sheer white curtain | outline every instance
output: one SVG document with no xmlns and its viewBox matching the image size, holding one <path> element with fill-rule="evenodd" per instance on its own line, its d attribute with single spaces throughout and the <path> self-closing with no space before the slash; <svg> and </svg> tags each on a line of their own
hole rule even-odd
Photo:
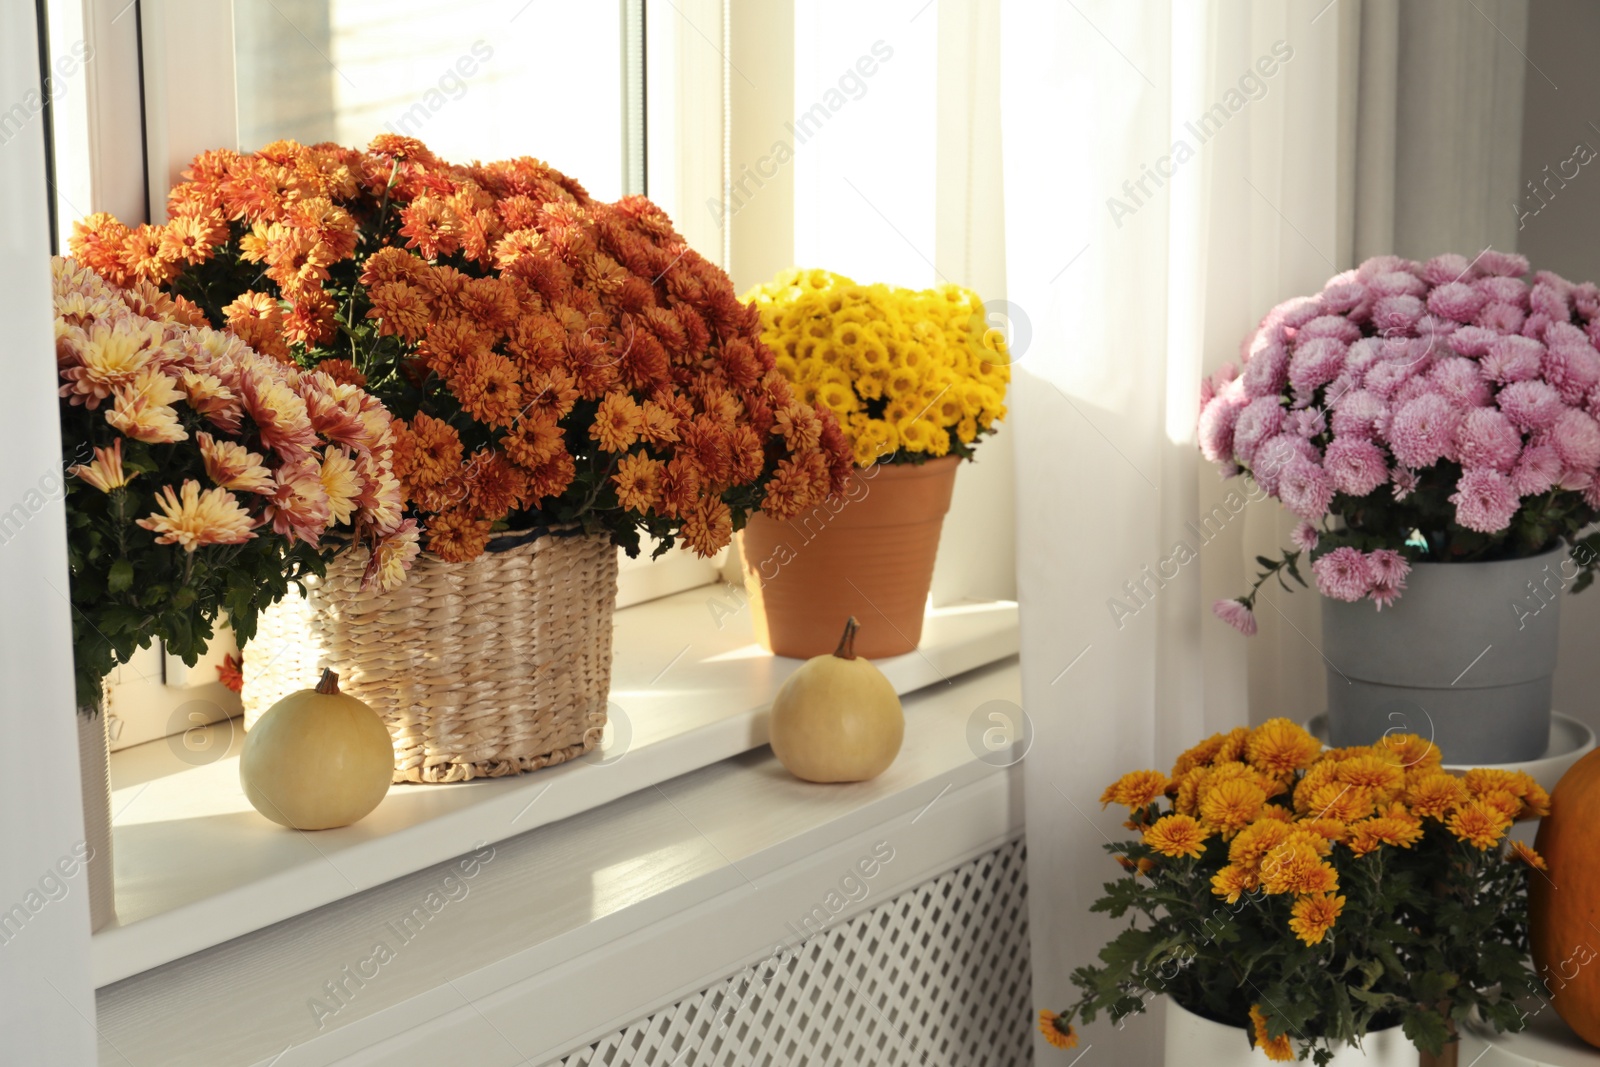
<svg viewBox="0 0 1600 1067">
<path fill-rule="evenodd" d="M 1244 590 L 1246 543 L 1274 544 L 1287 530 L 1273 501 L 1247 503 L 1242 482 L 1222 483 L 1201 464 L 1192 440 L 1201 374 L 1234 354 L 1245 330 L 1277 300 L 1316 287 L 1349 260 L 1358 18 L 1351 3 L 1136 4 L 1075 0 L 1060 5 L 1017 3 L 1005 8 L 1003 115 L 1008 296 L 1029 316 L 1033 339 L 1015 367 L 1019 583 L 1023 606 L 1024 703 L 1037 736 L 1025 766 L 1036 1006 L 1058 1008 L 1071 1000 L 1070 969 L 1089 962 L 1114 927 L 1087 907 L 1116 869 L 1100 845 L 1123 834 L 1118 814 L 1099 810 L 1104 785 L 1125 769 L 1167 766 L 1186 744 L 1249 718 L 1251 689 L 1276 713 L 1307 715 L 1318 709 L 1296 699 L 1321 688 L 1313 596 L 1268 596 L 1254 648 L 1207 616 L 1210 600 Z M 1159 1063 L 1158 1015 L 1113 1032 L 1103 1023 L 1086 1030 L 1083 1043 L 1104 1046 L 1117 1063 Z"/>
<path fill-rule="evenodd" d="M 1184 3 L 1077 0 L 1048 4 L 1011 0 L 1002 12 L 1003 133 L 1007 296 L 1028 316 L 1032 338 L 1013 369 L 1024 700 L 1037 734 L 1026 769 L 1035 1006 L 1058 1008 L 1072 1001 L 1071 969 L 1091 962 L 1115 925 L 1087 911 L 1101 884 L 1118 873 L 1101 846 L 1124 835 L 1118 812 L 1100 812 L 1100 790 L 1124 770 L 1169 767 L 1178 751 L 1209 733 L 1280 714 L 1302 719 L 1322 710 L 1324 678 L 1316 594 L 1267 591 L 1258 605 L 1259 637 L 1247 642 L 1209 616 L 1210 602 L 1245 591 L 1255 557 L 1285 542 L 1290 524 L 1274 500 L 1252 500 L 1245 482 L 1221 482 L 1193 446 L 1200 377 L 1236 356 L 1240 337 L 1274 304 L 1381 250 L 1415 257 L 1510 244 L 1519 127 L 1526 0 L 1486 0 L 1468 7 L 1428 0 L 1403 8 L 1390 0 L 1248 0 Z M 1116 1032 L 1102 1021 L 1083 1034 L 1117 1063 L 1160 1063 L 1159 1007 Z"/>
</svg>

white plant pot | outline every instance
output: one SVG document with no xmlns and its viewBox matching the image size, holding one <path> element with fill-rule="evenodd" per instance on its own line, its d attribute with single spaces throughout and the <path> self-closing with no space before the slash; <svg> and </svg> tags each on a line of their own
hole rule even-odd
<svg viewBox="0 0 1600 1067">
<path fill-rule="evenodd" d="M 1169 997 L 1167 1002 L 1164 1055 L 1165 1067 L 1265 1067 L 1273 1062 L 1262 1051 L 1252 1048 L 1245 1029 L 1220 1024 L 1187 1011 Z M 1398 1026 L 1366 1035 L 1360 1048 L 1345 1046 L 1334 1055 L 1330 1067 L 1417 1067 L 1418 1051 L 1406 1038 Z"/>
</svg>

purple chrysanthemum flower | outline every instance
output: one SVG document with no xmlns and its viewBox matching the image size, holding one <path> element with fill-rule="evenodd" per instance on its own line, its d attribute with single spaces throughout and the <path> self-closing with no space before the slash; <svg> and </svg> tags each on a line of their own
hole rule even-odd
<svg viewBox="0 0 1600 1067">
<path fill-rule="evenodd" d="M 1258 447 L 1251 468 L 1252 475 L 1264 491 L 1273 496 L 1280 496 L 1280 483 L 1283 472 L 1296 457 L 1302 457 L 1314 462 L 1319 458 L 1317 451 L 1313 445 L 1305 439 L 1294 435 L 1280 433 L 1270 438 Z"/>
<path fill-rule="evenodd" d="M 1586 319 L 1593 319 L 1600 318 L 1600 287 L 1591 282 L 1584 282 L 1574 287 L 1572 292 L 1573 304 L 1578 313 Z"/>
<path fill-rule="evenodd" d="M 1370 564 L 1362 553 L 1352 547 L 1341 547 L 1333 550 L 1314 562 L 1312 568 L 1319 591 L 1324 595 L 1341 601 L 1354 602 L 1366 597 L 1372 588 L 1374 578 Z"/>
<path fill-rule="evenodd" d="M 1382 450 L 1370 441 L 1357 437 L 1335 439 L 1326 449 L 1323 466 L 1334 487 L 1340 492 L 1350 496 L 1359 497 L 1366 495 L 1388 481 L 1388 465 Z"/>
<path fill-rule="evenodd" d="M 1277 496 L 1290 511 L 1305 520 L 1318 520 L 1326 515 L 1334 494 L 1334 486 L 1326 471 L 1316 463 L 1303 455 L 1296 455 L 1284 465 L 1279 481 Z"/>
<path fill-rule="evenodd" d="M 1522 437 L 1509 419 L 1501 412 L 1493 408 L 1476 408 L 1466 412 L 1457 428 L 1457 452 L 1459 460 L 1465 468 L 1486 467 L 1505 473 L 1511 472 L 1522 449 Z"/>
<path fill-rule="evenodd" d="M 1488 301 L 1510 304 L 1526 312 L 1529 308 L 1529 286 L 1518 277 L 1483 277 L 1474 283 L 1474 287 L 1486 297 Z"/>
<path fill-rule="evenodd" d="M 1291 532 L 1290 537 L 1291 544 L 1297 549 L 1303 552 L 1310 552 L 1318 546 L 1320 536 L 1316 526 L 1309 522 L 1303 521 L 1295 526 Z"/>
<path fill-rule="evenodd" d="M 1361 263 L 1356 270 L 1356 279 L 1364 284 L 1369 284 L 1380 275 L 1394 271 L 1417 270 L 1417 265 L 1401 257 L 1392 255 L 1382 255 L 1369 258 Z"/>
<path fill-rule="evenodd" d="M 1305 408 L 1293 411 L 1283 420 L 1283 431 L 1308 439 L 1313 439 L 1325 432 L 1327 427 L 1326 418 L 1320 409 Z"/>
<path fill-rule="evenodd" d="M 1240 600 L 1236 599 L 1216 600 L 1213 606 L 1213 612 L 1215 616 L 1245 636 L 1254 636 L 1257 632 L 1257 622 L 1250 608 Z"/>
<path fill-rule="evenodd" d="M 1457 414 L 1444 397 L 1436 393 L 1429 393 L 1409 401 L 1397 409 L 1391 421 L 1388 432 L 1389 445 L 1396 459 L 1405 466 L 1415 469 L 1428 467 L 1440 459 L 1454 454 L 1454 436 Z"/>
<path fill-rule="evenodd" d="M 1373 574 L 1373 585 L 1368 596 L 1377 603 L 1378 610 L 1391 605 L 1406 588 L 1405 580 L 1411 569 L 1410 564 L 1396 550 L 1380 549 L 1367 554 L 1367 560 Z"/>
<path fill-rule="evenodd" d="M 1392 485 L 1392 493 L 1396 501 L 1403 501 L 1414 492 L 1419 482 L 1419 475 L 1413 470 L 1398 466 L 1391 470 L 1390 477 Z"/>
</svg>

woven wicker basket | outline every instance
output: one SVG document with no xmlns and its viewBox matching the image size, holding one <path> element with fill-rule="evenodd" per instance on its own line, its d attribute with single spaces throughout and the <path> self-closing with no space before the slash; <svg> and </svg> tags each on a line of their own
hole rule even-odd
<svg viewBox="0 0 1600 1067">
<path fill-rule="evenodd" d="M 443 783 L 523 773 L 579 756 L 598 743 L 606 722 L 617 576 L 616 550 L 607 538 L 542 530 L 500 538 L 489 550 L 468 563 L 449 563 L 425 553 L 415 561 L 407 582 L 393 593 L 360 590 L 366 550 L 346 551 L 330 565 L 325 579 L 308 581 L 308 596 L 292 595 L 263 613 L 244 657 L 242 696 L 247 729 L 283 695 L 311 686 L 325 666 L 339 672 L 341 688 L 367 702 L 388 724 L 395 750 L 394 782 Z"/>
</svg>

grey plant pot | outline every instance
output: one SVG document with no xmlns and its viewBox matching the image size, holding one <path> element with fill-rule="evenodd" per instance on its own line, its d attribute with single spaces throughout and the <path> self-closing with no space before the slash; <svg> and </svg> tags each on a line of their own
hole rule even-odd
<svg viewBox="0 0 1600 1067">
<path fill-rule="evenodd" d="M 1372 744 L 1388 733 L 1410 732 L 1435 741 L 1448 763 L 1500 763 L 1537 758 L 1549 742 L 1553 674 L 1556 666 L 1561 592 L 1571 571 L 1564 548 L 1524 559 L 1479 563 L 1422 563 L 1413 565 L 1405 591 L 1396 603 L 1379 613 L 1370 601 L 1351 603 L 1322 598 L 1323 652 L 1326 658 L 1329 740 L 1335 746 Z"/>
</svg>

